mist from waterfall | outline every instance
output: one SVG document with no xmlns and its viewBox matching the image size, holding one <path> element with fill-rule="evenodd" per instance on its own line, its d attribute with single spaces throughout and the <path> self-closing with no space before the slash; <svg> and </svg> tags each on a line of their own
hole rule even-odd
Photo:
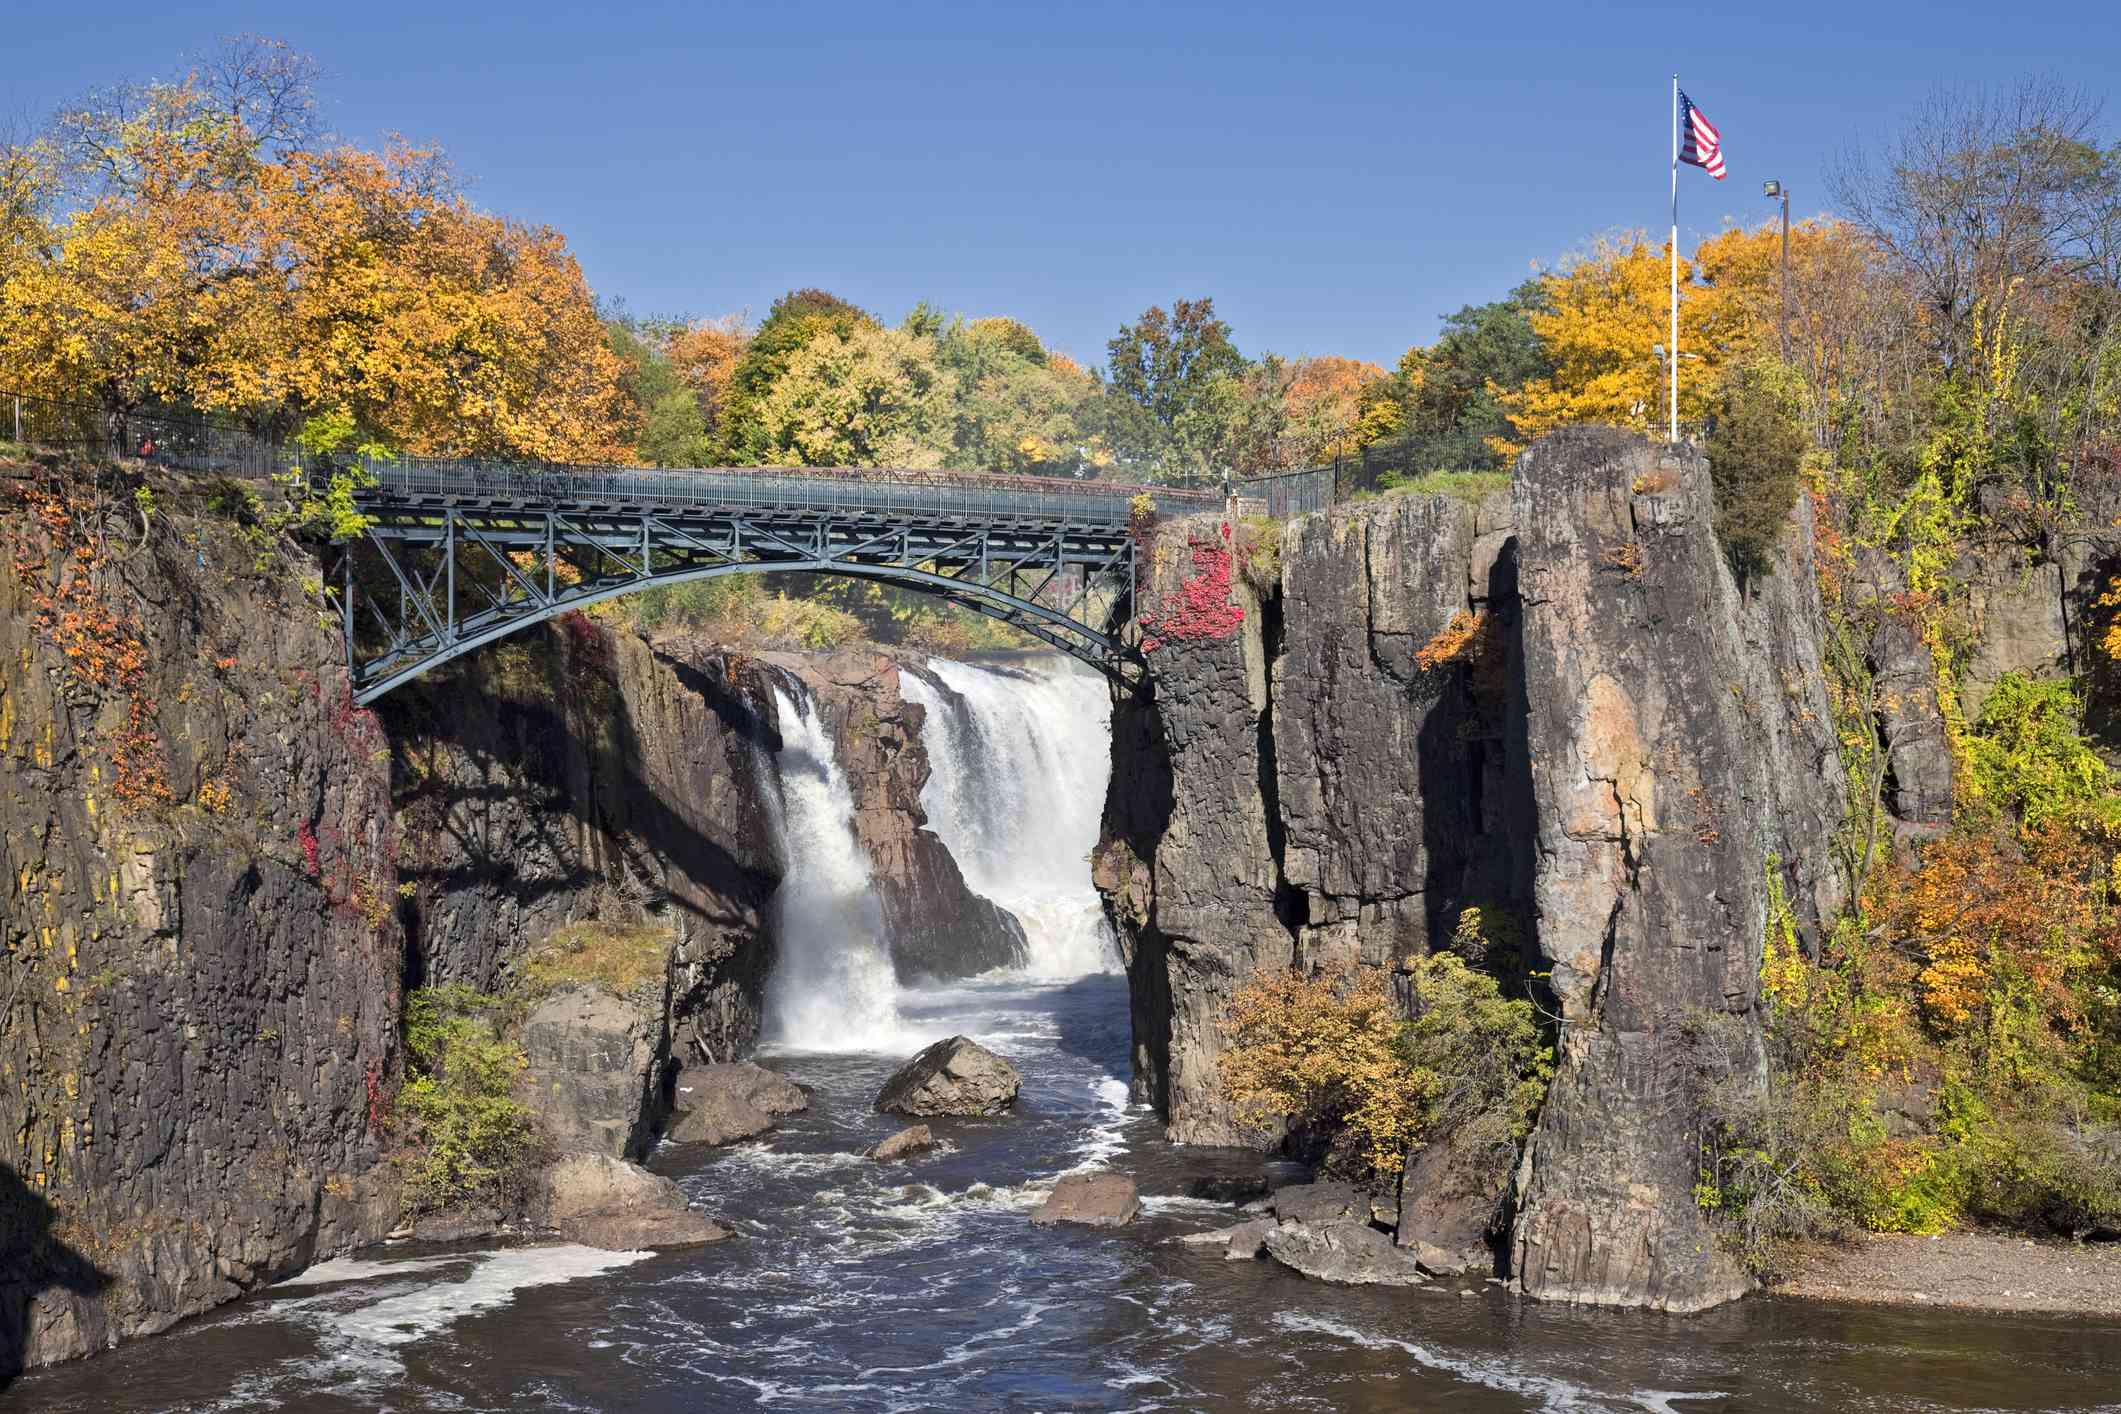
<svg viewBox="0 0 2121 1414">
<path fill-rule="evenodd" d="M 972 889 L 1014 913 L 1026 931 L 1031 977 L 1070 978 L 1117 968 L 1117 950 L 1090 875 L 1089 856 L 1097 843 L 1111 760 L 1108 687 L 1102 678 L 1064 658 L 1056 657 L 1008 667 L 979 666 L 939 659 L 901 675 L 901 692 L 928 710 L 922 737 L 932 770 L 921 799 L 932 830 L 944 841 Z"/>
<path fill-rule="evenodd" d="M 780 796 L 767 799 L 786 871 L 772 903 L 777 954 L 766 989 L 764 1027 L 768 1042 L 793 1050 L 851 1052 L 901 1049 L 907 1040 L 898 1009 L 898 988 L 883 931 L 881 906 L 871 884 L 871 864 L 853 830 L 854 803 L 829 730 L 806 687 L 792 679 L 774 688 L 783 745 L 776 759 Z"/>
</svg>

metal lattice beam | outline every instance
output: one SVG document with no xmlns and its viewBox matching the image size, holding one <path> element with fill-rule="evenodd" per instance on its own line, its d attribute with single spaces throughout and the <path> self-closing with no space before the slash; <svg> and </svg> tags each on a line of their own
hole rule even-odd
<svg viewBox="0 0 2121 1414">
<path fill-rule="evenodd" d="M 356 500 L 371 524 L 345 548 L 340 587 L 343 630 L 358 703 L 367 704 L 433 668 L 536 623 L 628 593 L 733 574 L 807 572 L 896 584 L 977 610 L 1123 680 L 1135 675 L 1140 658 L 1123 634 L 1131 613 L 1136 547 L 1130 528 L 1102 503 L 1074 516 L 1058 496 L 1029 510 L 953 508 L 927 515 L 917 506 L 849 505 L 843 487 L 807 506 L 780 488 L 777 504 L 632 506 L 553 494 L 550 479 L 520 506 L 492 493 L 446 501 L 385 486 L 365 490 Z M 363 599 L 368 619 L 355 612 L 355 598 Z M 1101 589 L 1108 612 L 1095 614 Z"/>
</svg>

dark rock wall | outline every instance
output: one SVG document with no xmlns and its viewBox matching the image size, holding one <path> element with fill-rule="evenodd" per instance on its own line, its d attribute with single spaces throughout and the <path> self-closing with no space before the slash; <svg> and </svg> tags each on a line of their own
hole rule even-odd
<svg viewBox="0 0 2121 1414">
<path fill-rule="evenodd" d="M 1415 656 L 1459 611 L 1495 613 L 1504 659 L 1515 609 L 1506 497 L 1477 506 L 1450 499 L 1394 498 L 1291 521 L 1281 530 L 1279 584 L 1263 598 L 1239 580 L 1231 588 L 1245 615 L 1229 636 L 1171 639 L 1152 651 L 1146 688 L 1120 697 L 1114 712 L 1114 770 L 1095 873 L 1120 937 L 1134 1005 L 1136 1099 L 1158 1105 L 1178 1142 L 1239 1143 L 1251 1138 L 1232 1117 L 1219 1080 L 1220 1020 L 1233 989 L 1262 970 L 1353 963 L 1384 967 L 1430 950 L 1472 904 L 1521 910 L 1526 892 L 1527 780 L 1509 728 L 1513 668 L 1503 660 L 1480 686 L 1457 668 L 1423 671 Z M 1221 535 L 1213 520 L 1169 526 L 1160 538 L 1145 602 L 1175 600 L 1193 565 L 1191 542 L 1213 547 Z"/>
<path fill-rule="evenodd" d="M 0 572 L 0 941 L 0 1375 L 155 1331 L 329 1253 L 382 1235 L 397 1215 L 369 1117 L 369 1083 L 392 1065 L 404 939 L 393 909 L 387 750 L 371 719 L 349 710 L 337 644 L 287 566 L 220 523 L 162 516 L 142 547 L 102 557 L 103 597 L 136 627 L 146 650 L 137 695 L 159 740 L 173 805 L 129 810 L 117 795 L 112 746 L 129 721 L 122 693 L 87 688 L 49 635 L 39 633 L 23 575 Z M 49 530 L 21 506 L 21 481 L 0 485 L 0 525 L 18 553 L 48 554 Z"/>
</svg>

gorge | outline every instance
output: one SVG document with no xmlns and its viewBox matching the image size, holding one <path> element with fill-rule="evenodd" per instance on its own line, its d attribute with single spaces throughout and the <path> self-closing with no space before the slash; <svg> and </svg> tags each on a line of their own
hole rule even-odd
<svg viewBox="0 0 2121 1414">
<path fill-rule="evenodd" d="M 80 693 L 19 576 L 1 585 L 0 737 L 11 763 L 4 841 L 12 960 L 4 1118 L 17 1143 L 3 1319 L 18 1365 L 120 1349 L 19 1383 L 39 1408 L 427 1404 L 873 1408 L 1403 1407 L 1410 1390 L 1490 1409 L 1796 1407 L 1923 1390 L 1888 1366 L 1835 1369 L 1835 1342 L 1907 1343 L 1981 1393 L 2044 1377 L 2052 1402 L 2089 1404 L 2116 1367 L 2052 1367 L 2053 1331 L 2027 1320 L 1974 1338 L 1964 1322 L 1731 1301 L 1752 1285 L 1696 1202 L 1701 1104 L 1690 1027 L 1720 1017 L 1743 1073 L 1762 1069 L 1762 946 L 1782 926 L 1813 947 L 1844 900 L 1834 848 L 1850 790 L 1834 734 L 1809 510 L 1802 502 L 1773 571 L 1740 584 L 1717 547 L 1701 460 L 1592 428 L 1547 438 L 1487 497 L 1397 496 L 1268 524 L 1205 516 L 1160 526 L 1141 598 L 1159 637 L 1139 692 L 1052 657 L 955 661 L 880 651 L 745 654 L 568 619 L 492 646 L 361 711 L 302 582 L 306 557 L 168 489 L 164 519 L 103 569 L 139 608 L 138 660 L 117 695 Z M 1281 970 L 1373 969 L 1404 985 L 1409 960 L 1456 946 L 1469 909 L 1490 920 L 1483 962 L 1530 982 L 1556 1033 L 1556 1072 L 1530 1136 L 1503 1166 L 1463 1163 L 1445 1143 L 1409 1157 L 1397 1211 L 1428 1193 L 1491 1254 L 1492 1267 L 1413 1293 L 1327 1286 L 1160 1242 L 1225 1217 L 1262 1156 L 1223 1086 L 1224 1009 L 1248 978 Z M 583 927 L 654 935 L 657 966 L 583 1022 L 551 996 L 529 1003 L 522 1044 L 541 1123 L 572 1147 L 646 1160 L 739 1239 L 661 1256 L 541 1246 L 372 1248 L 406 1208 L 387 1113 L 407 992 L 452 984 L 502 994 Z M 1010 1056 L 1028 1076 L 1014 1117 L 938 1123 L 938 1150 L 903 1170 L 860 1157 L 897 1125 L 868 1105 L 891 1066 L 929 1040 L 962 1031 Z M 808 1088 L 811 1104 L 756 1144 L 655 1147 L 687 1104 L 687 1072 L 756 1055 Z M 1104 1167 L 1138 1178 L 1145 1217 L 1117 1235 L 1030 1230 L 1023 1217 L 1060 1174 Z M 25 469 L 8 513 L 17 553 L 53 553 L 90 516 Z M 141 784 L 101 750 L 140 709 L 158 726 L 170 812 L 128 809 Z M 1179 609 L 1206 583 L 1235 611 L 1190 623 Z M 1898 791 L 1934 774 L 1904 732 Z"/>
</svg>

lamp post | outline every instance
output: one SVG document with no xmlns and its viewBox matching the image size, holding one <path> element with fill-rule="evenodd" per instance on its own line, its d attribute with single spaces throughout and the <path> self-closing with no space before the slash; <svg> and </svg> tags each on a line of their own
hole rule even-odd
<svg viewBox="0 0 2121 1414">
<path fill-rule="evenodd" d="M 1771 199 L 1779 198 L 1781 222 L 1780 310 L 1780 348 L 1782 361 L 1787 364 L 1790 355 L 1788 331 L 1789 321 L 1788 286 L 1789 264 L 1789 193 L 1786 185 L 1778 180 L 1766 180 L 1763 186 L 1763 194 Z"/>
</svg>

